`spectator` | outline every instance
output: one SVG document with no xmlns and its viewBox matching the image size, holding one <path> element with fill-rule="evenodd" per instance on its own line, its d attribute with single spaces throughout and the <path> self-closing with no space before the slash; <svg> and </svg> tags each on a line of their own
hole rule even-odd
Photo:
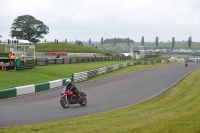
<svg viewBox="0 0 200 133">
<path fill-rule="evenodd" d="M 20 59 L 23 60 L 25 59 L 25 56 L 23 55 L 21 55 Z"/>
<path fill-rule="evenodd" d="M 25 63 L 23 64 L 26 64 L 26 58 L 23 54 L 20 58 L 21 61 Z"/>
<path fill-rule="evenodd" d="M 96 54 L 94 52 L 94 58 L 96 58 Z"/>
<path fill-rule="evenodd" d="M 16 57 L 15 59 L 15 54 L 13 53 L 11 57 L 10 58 L 10 59 L 14 59 L 15 61 Z"/>
<path fill-rule="evenodd" d="M 60 56 L 58 52 L 56 55 L 56 58 L 60 58 Z"/>
<path fill-rule="evenodd" d="M 13 55 L 13 53 L 11 51 L 8 55 L 8 57 L 10 60 Z"/>
</svg>

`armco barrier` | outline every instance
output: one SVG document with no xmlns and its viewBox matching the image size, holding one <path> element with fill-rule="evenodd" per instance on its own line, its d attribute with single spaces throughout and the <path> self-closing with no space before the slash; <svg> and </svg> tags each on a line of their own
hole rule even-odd
<svg viewBox="0 0 200 133">
<path fill-rule="evenodd" d="M 166 61 L 165 60 L 161 60 L 161 63 L 166 63 Z"/>
<path fill-rule="evenodd" d="M 70 78 L 66 78 L 52 81 L 41 83 L 29 85 L 16 87 L 15 88 L 11 88 L 0 90 L 0 99 L 4 99 L 18 96 L 31 93 L 43 91 L 51 89 L 57 87 L 61 86 L 65 86 L 65 80 L 67 79 L 71 79 L 72 81 L 72 77 L 68 77 Z"/>
</svg>

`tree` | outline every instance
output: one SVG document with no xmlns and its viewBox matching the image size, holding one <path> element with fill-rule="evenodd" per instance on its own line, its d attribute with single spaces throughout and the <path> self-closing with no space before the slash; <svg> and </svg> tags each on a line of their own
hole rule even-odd
<svg viewBox="0 0 200 133">
<path fill-rule="evenodd" d="M 175 37 L 173 37 L 172 40 L 172 48 L 174 48 L 175 44 Z"/>
<path fill-rule="evenodd" d="M 103 41 L 104 41 L 102 36 L 101 40 L 101 44 L 103 47 Z"/>
<path fill-rule="evenodd" d="M 65 39 L 65 43 L 67 43 L 67 39 Z"/>
<path fill-rule="evenodd" d="M 89 38 L 89 46 L 91 46 L 91 38 Z"/>
<path fill-rule="evenodd" d="M 20 39 L 27 40 L 31 42 L 38 41 L 40 39 L 44 38 L 43 34 L 44 35 L 45 35 L 49 33 L 49 29 L 42 21 L 38 20 L 34 17 L 30 15 L 22 15 L 17 17 L 12 24 L 11 31 L 11 37 L 16 37 L 16 39 Z"/>
<path fill-rule="evenodd" d="M 116 38 L 116 43 L 127 43 L 127 38 L 123 39 L 124 38 Z M 106 39 L 102 42 L 105 44 L 113 44 L 114 40 L 114 38 L 110 39 Z M 134 43 L 134 41 L 129 38 L 129 42 L 132 43 Z"/>
<path fill-rule="evenodd" d="M 1 38 L 2 38 L 1 34 L 0 37 Z M 1 44 L 1 39 L 0 42 Z"/>
<path fill-rule="evenodd" d="M 142 46 L 144 46 L 144 36 L 142 36 L 141 43 Z"/>
<path fill-rule="evenodd" d="M 127 41 L 127 46 L 131 45 L 130 44 L 130 40 L 128 36 Z"/>
<path fill-rule="evenodd" d="M 188 40 L 188 47 L 191 48 L 192 41 L 192 37 L 189 37 Z"/>
<path fill-rule="evenodd" d="M 116 38 L 114 38 L 114 46 L 116 46 Z"/>
<path fill-rule="evenodd" d="M 155 42 L 156 46 L 158 46 L 158 37 L 156 37 Z"/>
<path fill-rule="evenodd" d="M 78 45 L 83 45 L 82 41 L 78 41 Z"/>
</svg>

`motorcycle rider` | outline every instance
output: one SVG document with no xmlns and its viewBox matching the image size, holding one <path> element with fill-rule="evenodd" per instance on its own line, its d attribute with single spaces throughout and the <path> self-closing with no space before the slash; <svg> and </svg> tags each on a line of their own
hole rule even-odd
<svg viewBox="0 0 200 133">
<path fill-rule="evenodd" d="M 72 80 L 68 79 L 66 81 L 66 86 L 65 90 L 69 90 L 74 92 L 75 95 L 76 93 L 78 100 L 80 100 L 80 96 L 79 91 L 76 87 L 71 81 Z"/>
<path fill-rule="evenodd" d="M 185 65 L 187 68 L 188 64 L 188 61 L 186 59 L 185 61 Z"/>
</svg>

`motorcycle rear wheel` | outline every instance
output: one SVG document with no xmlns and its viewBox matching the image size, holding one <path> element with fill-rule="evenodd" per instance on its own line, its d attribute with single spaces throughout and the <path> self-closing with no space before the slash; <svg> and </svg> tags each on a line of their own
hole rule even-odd
<svg viewBox="0 0 200 133">
<path fill-rule="evenodd" d="M 60 102 L 61 106 L 64 108 L 69 108 L 70 107 L 70 103 L 68 99 L 63 97 L 61 97 Z"/>
<path fill-rule="evenodd" d="M 86 106 L 87 102 L 87 99 L 85 98 L 80 102 L 78 103 L 81 104 L 79 105 Z"/>
</svg>

